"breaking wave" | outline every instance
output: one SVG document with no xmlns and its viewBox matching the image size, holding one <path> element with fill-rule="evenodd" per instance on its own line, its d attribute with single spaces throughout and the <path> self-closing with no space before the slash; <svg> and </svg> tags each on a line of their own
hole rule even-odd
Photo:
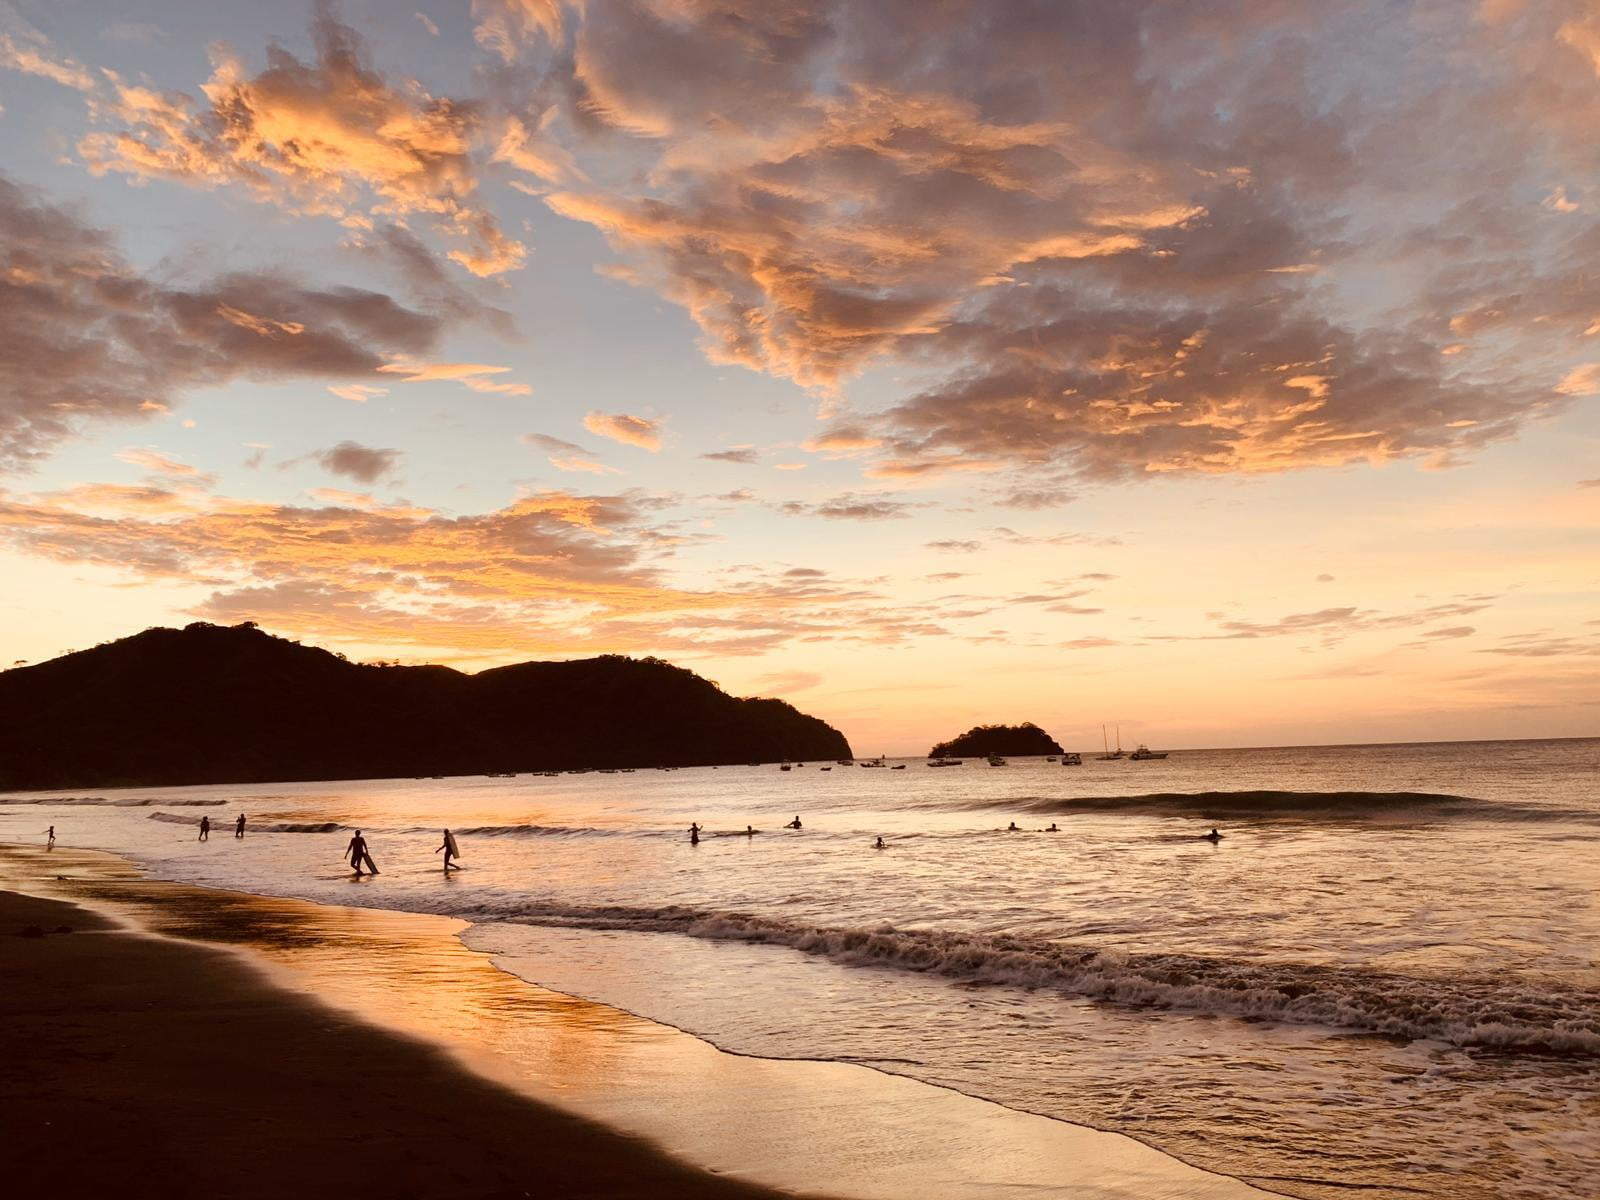
<svg viewBox="0 0 1600 1200">
<path fill-rule="evenodd" d="M 878 928 L 821 928 L 733 912 L 704 911 L 682 906 L 648 908 L 510 904 L 473 906 L 453 914 L 469 919 L 571 928 L 644 931 L 784 946 L 845 965 L 929 973 L 969 982 L 1051 990 L 1113 1004 L 1348 1030 L 1510 1052 L 1600 1056 L 1600 991 L 1562 986 L 1538 988 L 1483 979 L 1434 979 L 1337 967 L 1249 962 L 1179 954 L 1140 954 L 1019 937 Z"/>
<path fill-rule="evenodd" d="M 354 827 L 331 821 L 317 822 L 247 821 L 247 833 L 330 833 L 350 830 Z M 164 822 L 198 826 L 200 818 L 174 813 L 157 812 L 149 814 L 149 819 Z M 223 829 L 225 823 L 219 823 L 214 827 L 219 831 Z"/>
<path fill-rule="evenodd" d="M 64 797 L 0 797 L 0 805 L 46 805 L 124 807 L 148 807 L 157 805 L 177 807 L 221 806 L 228 802 L 222 799 L 166 799 L 126 797 L 68 796 Z"/>
<path fill-rule="evenodd" d="M 973 809 L 1006 808 L 1053 814 L 1125 814 L 1237 820 L 1246 819 L 1423 820 L 1596 821 L 1600 811 L 1527 805 L 1441 793 L 1415 792 L 1248 790 L 1244 791 L 1164 792 L 1109 796 L 986 798 L 964 806 Z"/>
</svg>

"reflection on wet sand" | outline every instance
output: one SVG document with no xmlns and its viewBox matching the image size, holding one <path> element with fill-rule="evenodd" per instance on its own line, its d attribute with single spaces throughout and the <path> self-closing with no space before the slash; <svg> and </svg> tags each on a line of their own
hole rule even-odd
<svg viewBox="0 0 1600 1200">
<path fill-rule="evenodd" d="M 681 1032 L 605 1006 L 531 986 L 494 968 L 489 957 L 455 940 L 464 923 L 435 916 L 332 907 L 151 882 L 111 856 L 59 852 L 9 860 L 9 871 L 32 875 L 20 885 L 108 911 L 155 933 L 239 948 L 285 984 L 371 1022 L 446 1046 L 473 1069 L 535 1097 L 651 1140 L 682 1157 L 720 1172 L 794 1190 L 872 1199 L 928 1195 L 975 1200 L 1022 1188 L 1040 1196 L 1225 1198 L 1266 1195 L 1237 1181 L 1195 1170 L 1132 1140 L 1014 1111 L 931 1086 L 847 1064 L 764 1060 L 727 1054 Z"/>
</svg>

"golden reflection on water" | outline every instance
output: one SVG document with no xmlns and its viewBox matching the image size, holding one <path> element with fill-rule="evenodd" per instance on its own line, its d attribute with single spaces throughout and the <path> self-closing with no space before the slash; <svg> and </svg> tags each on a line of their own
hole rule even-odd
<svg viewBox="0 0 1600 1200">
<path fill-rule="evenodd" d="M 147 881 L 123 860 L 97 853 L 0 850 L 0 878 L 110 912 L 149 932 L 233 948 L 292 989 L 366 1021 L 443 1046 L 476 1071 L 529 1095 L 647 1139 L 694 1163 L 780 1188 L 872 1200 L 938 1195 L 946 1200 L 982 1200 L 1012 1192 L 1090 1200 L 1227 1200 L 1268 1195 L 1229 1178 L 1203 1173 L 1129 1139 L 1019 1112 L 907 1079 L 833 1062 L 775 1061 L 729 1055 L 686 1034 L 606 1006 L 539 988 L 496 969 L 488 955 L 466 948 L 454 936 L 465 923 L 440 916 L 335 907 Z"/>
</svg>

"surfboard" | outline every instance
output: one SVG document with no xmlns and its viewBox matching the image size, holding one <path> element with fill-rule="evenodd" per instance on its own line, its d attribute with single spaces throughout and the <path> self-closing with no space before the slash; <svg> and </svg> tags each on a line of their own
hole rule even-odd
<svg viewBox="0 0 1600 1200">
<path fill-rule="evenodd" d="M 446 847 L 449 854 L 452 858 L 460 858 L 460 852 L 455 837 L 452 833 L 447 833 L 444 838 Z"/>
<path fill-rule="evenodd" d="M 369 852 L 364 852 L 363 857 L 363 862 L 369 872 L 374 875 L 380 873 L 374 862 Z"/>
</svg>

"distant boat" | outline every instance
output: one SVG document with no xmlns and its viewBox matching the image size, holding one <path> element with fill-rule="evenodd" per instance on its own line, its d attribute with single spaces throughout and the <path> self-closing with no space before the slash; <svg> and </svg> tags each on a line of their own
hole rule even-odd
<svg viewBox="0 0 1600 1200">
<path fill-rule="evenodd" d="M 1099 757 L 1099 761 L 1108 761 L 1124 758 L 1125 754 L 1120 745 L 1120 724 L 1118 727 L 1117 748 L 1114 752 L 1110 750 L 1106 735 L 1106 727 L 1103 722 L 1102 727 L 1103 745 L 1105 752 Z"/>
<path fill-rule="evenodd" d="M 927 764 L 930 767 L 952 767 L 964 765 L 964 760 L 943 757 L 930 760 Z"/>
<path fill-rule="evenodd" d="M 854 760 L 842 760 L 836 760 L 836 765 L 843 766 L 852 766 Z"/>
<path fill-rule="evenodd" d="M 1152 752 L 1145 744 L 1140 743 L 1134 752 L 1127 756 L 1133 761 L 1162 760 L 1168 758 L 1168 752 Z"/>
<path fill-rule="evenodd" d="M 823 766 L 818 769 L 823 772 L 827 772 L 832 770 L 832 766 Z"/>
<path fill-rule="evenodd" d="M 1045 760 L 1046 762 L 1053 763 L 1057 761 L 1056 756 L 1046 756 Z"/>
<path fill-rule="evenodd" d="M 992 754 L 986 757 L 988 765 L 992 767 L 1001 767 L 1007 765 L 1007 760 L 998 754 Z"/>
<path fill-rule="evenodd" d="M 1062 766 L 1082 766 L 1082 761 L 1081 753 L 1076 752 L 1069 752 L 1062 755 L 1060 761 Z"/>
<path fill-rule="evenodd" d="M 792 766 L 793 765 L 786 761 L 780 764 L 779 771 L 787 772 L 792 770 Z"/>
<path fill-rule="evenodd" d="M 864 768 L 884 768 L 888 765 L 881 754 L 879 758 L 861 761 L 858 765 Z"/>
<path fill-rule="evenodd" d="M 893 765 L 890 769 L 893 770 L 902 770 L 906 769 L 906 764 L 902 763 Z"/>
</svg>

